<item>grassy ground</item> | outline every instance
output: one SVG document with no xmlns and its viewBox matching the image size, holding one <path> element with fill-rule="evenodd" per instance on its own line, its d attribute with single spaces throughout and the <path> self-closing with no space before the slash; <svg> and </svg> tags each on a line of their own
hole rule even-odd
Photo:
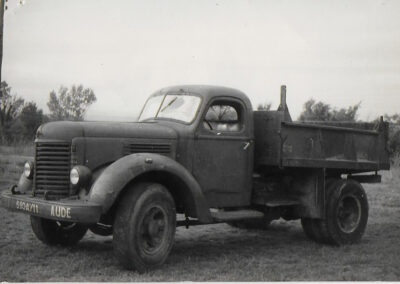
<svg viewBox="0 0 400 284">
<path fill-rule="evenodd" d="M 234 229 L 225 224 L 192 227 L 188 230 L 184 228 L 178 228 L 174 247 L 165 265 L 157 270 L 142 274 L 122 269 L 113 257 L 112 248 L 112 237 L 101 237 L 88 233 L 78 245 L 72 248 L 48 247 L 36 239 L 31 230 L 28 216 L 0 209 L 0 281 L 185 281 L 263 281 L 286 280 L 385 280 L 400 281 L 400 191 L 399 186 L 400 170 L 397 168 L 384 175 L 384 183 L 365 186 L 369 199 L 370 207 L 370 216 L 367 230 L 361 243 L 356 245 L 339 247 L 333 247 L 316 244 L 306 238 L 298 221 L 287 222 L 281 221 L 274 222 L 268 231 Z M 18 178 L 25 157 L 18 155 L 30 155 L 29 149 L 16 151 L 0 148 L 0 179 L 7 181 Z"/>
<path fill-rule="evenodd" d="M 23 166 L 26 161 L 32 158 L 34 151 L 33 146 L 27 145 L 22 145 L 20 146 L 11 147 L 7 146 L 0 146 L 0 189 L 5 186 L 7 186 L 17 181 L 22 171 Z"/>
</svg>

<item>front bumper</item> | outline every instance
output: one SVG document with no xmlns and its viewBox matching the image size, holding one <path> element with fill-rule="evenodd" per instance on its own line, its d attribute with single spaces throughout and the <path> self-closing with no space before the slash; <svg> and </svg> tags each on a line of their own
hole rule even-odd
<svg viewBox="0 0 400 284">
<path fill-rule="evenodd" d="M 58 200 L 56 201 L 37 198 L 22 194 L 14 194 L 10 192 L 1 192 L 1 206 L 11 210 L 21 212 L 27 214 L 60 221 L 76 222 L 81 223 L 98 223 L 101 215 L 102 209 L 101 205 L 96 204 L 81 200 Z"/>
</svg>

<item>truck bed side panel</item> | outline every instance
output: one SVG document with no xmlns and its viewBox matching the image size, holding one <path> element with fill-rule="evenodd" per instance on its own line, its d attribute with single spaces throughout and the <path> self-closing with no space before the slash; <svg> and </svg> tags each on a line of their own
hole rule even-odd
<svg viewBox="0 0 400 284">
<path fill-rule="evenodd" d="M 375 130 L 366 130 L 363 123 L 363 129 L 349 128 L 328 125 L 285 122 L 282 121 L 282 115 L 278 112 L 256 112 L 255 116 L 256 142 L 256 166 L 303 167 L 316 168 L 339 169 L 351 172 L 361 172 L 372 171 L 389 168 L 389 161 L 386 146 L 387 137 L 386 133 L 387 129 L 385 122 L 381 124 L 379 129 Z M 357 124 L 353 123 L 353 127 Z"/>
</svg>

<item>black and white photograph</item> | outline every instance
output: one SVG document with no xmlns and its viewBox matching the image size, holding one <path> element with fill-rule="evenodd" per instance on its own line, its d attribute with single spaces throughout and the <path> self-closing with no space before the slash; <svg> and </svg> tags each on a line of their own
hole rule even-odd
<svg viewBox="0 0 400 284">
<path fill-rule="evenodd" d="M 113 0 L 0 0 L 0 282 L 167 282 L 400 281 L 400 0 Z"/>
</svg>

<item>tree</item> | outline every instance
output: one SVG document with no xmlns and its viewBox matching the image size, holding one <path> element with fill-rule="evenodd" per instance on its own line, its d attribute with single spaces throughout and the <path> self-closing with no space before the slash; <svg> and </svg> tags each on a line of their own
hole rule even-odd
<svg viewBox="0 0 400 284">
<path fill-rule="evenodd" d="M 42 110 L 38 108 L 35 102 L 29 102 L 24 105 L 24 106 L 19 117 L 21 121 L 24 128 L 24 135 L 23 133 L 24 138 L 28 139 L 33 138 L 35 134 L 38 127 L 44 122 L 45 118 L 45 117 Z"/>
<path fill-rule="evenodd" d="M 384 117 L 384 121 L 388 122 L 389 124 L 389 128 L 388 147 L 389 153 L 392 159 L 397 159 L 397 161 L 400 154 L 400 114 L 395 114 L 391 115 L 385 114 Z M 380 119 L 378 118 L 373 122 L 378 123 Z"/>
<path fill-rule="evenodd" d="M 396 124 L 400 125 L 400 114 L 396 114 L 392 115 L 385 114 L 384 116 L 384 120 L 392 124 Z"/>
<path fill-rule="evenodd" d="M 11 93 L 11 89 L 5 81 L 2 81 L 0 87 L 1 94 L 0 101 L 0 134 L 3 139 L 5 138 L 8 139 L 10 134 L 10 128 L 15 121 L 18 116 L 19 115 L 24 103 L 24 99 L 20 98 L 16 94 L 12 95 Z"/>
<path fill-rule="evenodd" d="M 389 152 L 392 157 L 400 154 L 400 125 L 396 124 L 390 124 L 389 128 L 389 132 L 388 143 Z"/>
<path fill-rule="evenodd" d="M 7 0 L 0 0 L 0 83 L 2 79 L 2 74 L 1 69 L 2 71 L 3 47 L 4 23 L 4 19 L 5 1 Z M 3 94 L 0 94 L 0 98 L 2 95 Z"/>
<path fill-rule="evenodd" d="M 234 121 L 238 119 L 236 109 L 229 105 L 214 105 L 209 108 L 206 117 L 207 120 L 226 121 Z"/>
<path fill-rule="evenodd" d="M 361 105 L 361 102 L 359 102 L 359 103 L 353 106 L 350 106 L 346 109 L 342 108 L 338 110 L 333 110 L 333 119 L 331 120 L 338 121 L 356 121 L 357 117 L 357 113 Z"/>
<path fill-rule="evenodd" d="M 312 98 L 306 102 L 303 107 L 303 110 L 299 117 L 299 121 L 352 121 L 352 122 L 356 121 L 358 111 L 361 105 L 361 102 L 353 106 L 348 107 L 347 109 L 343 108 L 339 109 L 333 108 L 328 104 L 321 102 L 322 101 L 317 102 Z"/>
<path fill-rule="evenodd" d="M 62 86 L 60 88 L 57 95 L 55 91 L 51 91 L 49 101 L 47 105 L 50 111 L 50 118 L 53 120 L 69 120 L 80 121 L 84 119 L 84 116 L 89 106 L 97 100 L 95 95 L 92 89 L 88 88 L 85 89 L 82 85 L 77 86 L 73 85 L 69 90 L 66 87 Z"/>
<path fill-rule="evenodd" d="M 261 103 L 257 105 L 257 110 L 260 111 L 269 111 L 271 109 L 272 105 L 271 103 L 265 103 L 263 104 Z"/>
</svg>

